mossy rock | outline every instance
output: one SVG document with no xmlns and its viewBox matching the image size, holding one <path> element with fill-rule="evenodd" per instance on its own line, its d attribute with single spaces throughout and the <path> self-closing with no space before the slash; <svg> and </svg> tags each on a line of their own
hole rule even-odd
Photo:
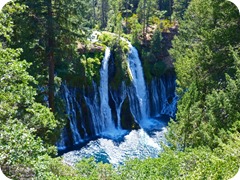
<svg viewBox="0 0 240 180">
<path fill-rule="evenodd" d="M 123 103 L 122 107 L 121 116 L 120 114 L 121 120 L 121 125 L 123 129 L 131 130 L 134 129 L 139 129 L 140 127 L 135 121 L 133 116 L 130 110 L 130 107 L 129 100 L 130 99 L 126 98 Z"/>
</svg>

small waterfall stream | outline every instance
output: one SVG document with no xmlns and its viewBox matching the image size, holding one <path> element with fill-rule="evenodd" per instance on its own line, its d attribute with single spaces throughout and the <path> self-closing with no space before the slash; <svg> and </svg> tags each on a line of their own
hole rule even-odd
<svg viewBox="0 0 240 180">
<path fill-rule="evenodd" d="M 149 89 L 150 89 L 151 97 L 151 116 L 153 117 L 157 117 L 161 115 L 161 114 L 165 114 L 173 118 L 175 117 L 175 112 L 177 111 L 176 106 L 177 108 L 177 97 L 175 93 L 170 94 L 166 94 L 169 89 L 176 87 L 174 79 L 170 81 L 163 78 L 162 79 L 154 78 L 151 83 Z M 170 77 L 170 79 L 173 79 L 175 77 Z"/>
<path fill-rule="evenodd" d="M 100 75 L 101 77 L 99 90 L 100 98 L 101 104 L 100 102 L 101 119 L 102 127 L 102 131 L 110 130 L 110 131 L 115 129 L 115 126 L 112 117 L 111 110 L 109 104 L 109 99 L 108 92 L 109 94 L 108 87 L 108 64 L 110 56 L 110 48 L 107 47 L 105 51 L 105 55 L 104 58 L 102 62 L 102 66 L 100 71 Z"/>
<path fill-rule="evenodd" d="M 66 85 L 63 85 L 65 93 L 65 96 L 64 96 L 66 103 L 66 109 L 68 116 L 70 120 L 70 126 L 72 133 L 73 141 L 74 145 L 78 144 L 80 143 L 82 139 L 80 135 L 77 127 L 77 123 L 76 118 L 77 120 L 77 114 L 75 106 L 74 99 L 76 95 L 75 90 L 73 90 L 71 94 Z"/>
<path fill-rule="evenodd" d="M 85 101 L 90 112 L 91 117 L 92 127 L 90 127 L 94 129 L 95 136 L 96 135 L 100 135 L 100 134 L 103 130 L 101 119 L 101 115 L 99 103 L 98 93 L 97 88 L 97 84 L 93 82 L 92 84 L 93 89 L 93 93 L 88 96 L 84 96 Z"/>
<path fill-rule="evenodd" d="M 171 74 L 165 75 L 160 78 L 155 78 L 147 85 L 145 82 L 141 61 L 138 55 L 138 51 L 129 42 L 129 47 L 130 51 L 127 60 L 128 70 L 131 74 L 132 80 L 131 84 L 127 86 L 123 81 L 118 88 L 112 88 L 109 84 L 109 68 L 111 52 L 109 47 L 106 48 L 104 57 L 101 63 L 100 76 L 100 81 L 98 86 L 96 82 L 92 82 L 92 86 L 84 88 L 69 87 L 66 83 L 62 85 L 62 96 L 66 106 L 66 112 L 69 120 L 68 124 L 62 131 L 61 138 L 57 144 L 59 152 L 65 152 L 71 150 L 76 150 L 64 154 L 64 159 L 71 164 L 80 159 L 92 155 L 101 161 L 113 163 L 117 164 L 123 162 L 126 157 L 138 157 L 143 158 L 149 156 L 156 157 L 161 149 L 159 141 L 164 141 L 164 137 L 165 127 L 169 118 L 175 116 L 177 99 L 175 92 L 175 75 Z M 132 121 L 139 125 L 140 129 L 132 130 L 133 125 L 131 125 Z M 129 124 L 123 127 L 129 127 L 132 129 L 124 129 L 121 125 L 127 122 Z M 126 107 L 130 115 L 125 117 Z M 133 120 L 127 119 L 131 116 Z M 89 145 L 81 147 L 87 143 Z"/>
<path fill-rule="evenodd" d="M 115 104 L 117 115 L 117 129 L 121 129 L 121 117 L 120 117 L 122 105 L 127 95 L 126 86 L 124 82 L 121 85 L 120 89 L 118 90 L 120 91 L 115 91 L 111 90 L 110 93 L 113 100 Z"/>
</svg>

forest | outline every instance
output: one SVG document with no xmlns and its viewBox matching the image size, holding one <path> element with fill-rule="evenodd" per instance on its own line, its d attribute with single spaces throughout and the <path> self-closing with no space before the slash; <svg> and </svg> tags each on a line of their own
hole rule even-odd
<svg viewBox="0 0 240 180">
<path fill-rule="evenodd" d="M 110 179 L 120 180 L 137 179 L 141 180 L 172 179 L 230 179 L 238 172 L 240 163 L 240 15 L 236 6 L 227 0 L 57 0 L 13 0 L 4 6 L 0 13 L 0 168 L 6 176 L 12 179 Z M 97 161 L 92 157 L 84 158 L 72 165 L 65 163 L 61 155 L 66 152 L 78 149 L 86 144 L 85 139 L 91 140 L 102 137 L 102 133 L 109 129 L 130 131 L 141 129 L 143 122 L 135 120 L 152 117 L 157 114 L 168 115 L 166 130 L 164 134 L 165 140 L 161 142 L 161 150 L 157 157 L 137 158 L 128 158 L 117 166 L 101 161 Z M 144 76 L 134 92 L 130 87 L 141 74 L 135 75 L 132 70 L 135 59 L 140 59 Z M 145 89 L 149 95 L 149 103 L 141 102 L 140 107 L 132 105 Z M 166 86 L 165 98 L 159 94 L 158 87 Z M 108 71 L 103 71 L 107 54 L 109 59 Z M 99 113 L 96 108 L 105 109 L 107 115 Z M 161 99 L 166 98 L 164 105 L 158 105 Z M 100 119 L 104 119 L 104 123 L 95 123 Z M 72 121 L 75 117 L 79 122 Z M 104 82 L 104 72 L 107 77 Z M 164 112 L 163 107 L 169 108 Z M 109 121 L 110 116 L 114 121 Z M 140 84 L 143 80 L 146 84 Z"/>
</svg>

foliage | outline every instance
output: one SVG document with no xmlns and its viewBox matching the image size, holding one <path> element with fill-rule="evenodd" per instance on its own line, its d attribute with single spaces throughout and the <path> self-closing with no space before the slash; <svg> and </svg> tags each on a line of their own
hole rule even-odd
<svg viewBox="0 0 240 180">
<path fill-rule="evenodd" d="M 237 34 L 233 33 L 229 34 L 229 31 L 235 32 L 239 30 L 238 23 L 238 18 L 232 8 L 228 3 L 224 2 L 217 4 L 213 1 L 198 1 L 192 0 L 185 14 L 184 19 L 181 23 L 180 33 L 173 43 L 173 48 L 171 51 L 172 56 L 176 59 L 175 66 L 177 75 L 178 93 L 181 98 L 178 104 L 178 110 L 176 122 L 171 123 L 169 129 L 169 139 L 175 147 L 182 149 L 189 147 L 208 146 L 213 149 L 219 146 L 219 139 L 225 142 L 229 135 L 234 132 L 238 131 L 239 119 L 239 114 L 236 109 L 239 107 L 239 102 L 235 101 L 238 96 L 238 90 L 234 88 L 238 83 L 239 79 L 238 70 L 238 63 L 239 59 L 237 51 L 240 42 Z M 220 29 L 219 26 L 223 26 L 230 23 L 231 25 L 224 29 Z M 228 14 L 230 21 L 222 18 Z M 219 11 L 220 5 L 223 6 L 222 11 Z M 222 37 L 222 33 L 229 35 L 227 36 Z M 229 43 L 231 43 L 232 48 L 229 48 Z M 227 38 L 225 41 L 220 40 L 220 39 Z M 236 49 L 233 53 L 231 49 Z M 228 40 L 230 37 L 231 41 Z"/>
<path fill-rule="evenodd" d="M 178 19 L 184 18 L 183 17 L 184 13 L 186 10 L 191 0 L 174 0 L 173 8 L 174 10 L 174 16 Z"/>
<path fill-rule="evenodd" d="M 154 30 L 152 37 L 148 46 L 146 47 L 142 47 L 140 50 L 141 60 L 142 58 L 143 64 L 144 74 L 147 81 L 148 82 L 150 82 L 151 81 L 153 77 L 159 77 L 162 75 L 163 75 L 167 68 L 165 63 L 162 61 L 164 56 L 163 55 L 163 50 L 164 46 L 162 40 L 163 39 L 162 36 L 161 32 L 159 28 L 158 28 Z"/>
<path fill-rule="evenodd" d="M 0 13 L 1 18 L 0 23 L 0 27 L 4 28 L 0 45 L 0 68 L 1 66 L 0 75 L 0 122 L 1 120 L 0 129 L 0 146 L 1 150 L 0 155 L 1 158 L 0 165 L 4 172 L 13 178 L 25 176 L 25 178 L 34 176 L 33 166 L 39 156 L 46 154 L 56 154 L 55 147 L 51 146 L 55 143 L 55 138 L 57 138 L 55 131 L 59 124 L 57 122 L 53 115 L 48 108 L 40 104 L 35 102 L 36 90 L 31 85 L 36 84 L 35 79 L 26 71 L 31 65 L 25 61 L 20 60 L 20 57 L 22 50 L 18 49 L 8 48 L 7 45 L 11 42 L 12 24 L 12 20 L 10 16 L 3 16 L 1 11 Z M 13 4 L 5 7 L 11 12 L 15 12 L 15 10 L 12 6 Z M 19 5 L 15 7 L 21 9 Z"/>
<path fill-rule="evenodd" d="M 78 172 L 80 175 L 80 179 L 101 179 L 115 179 L 117 176 L 116 172 L 113 168 L 112 165 L 108 164 L 103 164 L 102 162 L 98 163 L 95 162 L 94 158 L 90 158 L 86 159 L 83 159 L 79 162 L 76 164 L 76 168 Z"/>
<path fill-rule="evenodd" d="M 87 80 L 87 84 L 91 84 L 92 81 L 99 82 L 100 78 L 100 74 L 99 73 L 101 66 L 101 61 L 98 57 L 90 58 L 92 57 L 87 57 L 83 55 L 81 59 L 81 64 L 83 65 L 84 69 L 84 76 L 85 76 Z"/>
<path fill-rule="evenodd" d="M 50 112 L 49 108 L 46 107 L 39 103 L 33 103 L 30 107 L 26 108 L 26 113 L 24 117 L 24 122 L 30 127 L 34 127 L 35 131 L 36 129 L 36 134 L 43 139 L 45 143 L 47 143 L 54 144 L 56 141 L 58 137 L 56 137 L 56 133 L 55 128 L 59 127 L 59 123 L 56 120 L 52 112 Z"/>
<path fill-rule="evenodd" d="M 45 107 L 40 104 L 34 102 L 34 97 L 36 94 L 36 90 L 32 86 L 28 85 L 35 82 L 32 76 L 31 76 L 25 71 L 30 65 L 25 61 L 20 61 L 19 56 L 21 51 L 18 48 L 17 50 L 6 48 L 0 48 L 0 66 L 2 67 L 0 71 L 1 82 L 0 83 L 1 90 L 0 91 L 0 108 L 1 106 L 0 114 L 0 118 L 3 124 L 9 120 L 7 119 L 12 119 L 16 118 L 20 120 L 30 128 L 36 128 L 36 134 L 45 139 L 47 143 L 51 143 L 50 139 L 54 136 L 53 131 L 57 126 L 57 122 L 52 114 L 49 109 Z"/>
<path fill-rule="evenodd" d="M 153 34 L 153 36 L 151 40 L 151 46 L 150 44 L 151 52 L 155 57 L 156 55 L 156 60 L 157 58 L 157 57 L 161 56 L 161 52 L 163 48 L 162 46 L 164 45 L 161 43 L 162 39 L 162 37 L 161 33 L 159 29 L 156 29 Z"/>
<path fill-rule="evenodd" d="M 79 179 L 80 175 L 73 167 L 62 162 L 62 159 L 58 157 L 59 158 L 52 158 L 46 155 L 42 155 L 44 156 L 39 156 L 34 167 L 35 174 L 34 179 L 48 179 L 52 180 L 61 179 Z"/>
<path fill-rule="evenodd" d="M 138 22 L 138 18 L 137 14 L 133 14 L 132 16 L 128 18 L 128 22 L 127 27 L 130 31 L 133 36 L 135 32 L 136 35 L 136 33 L 140 33 L 142 29 L 142 25 Z"/>
<path fill-rule="evenodd" d="M 166 70 L 166 66 L 165 63 L 161 62 L 163 61 L 158 61 L 160 62 L 155 63 L 152 70 L 152 73 L 154 77 L 156 76 L 157 77 L 161 77 L 159 76 L 163 75 Z"/>
<path fill-rule="evenodd" d="M 203 179 L 207 178 L 212 179 L 228 179 L 235 175 L 238 169 L 239 157 L 235 154 L 228 154 L 228 152 L 232 146 L 224 143 L 224 148 L 220 148 L 213 151 L 207 148 L 201 147 L 194 149 L 188 149 L 184 152 L 177 151 L 173 151 L 167 148 L 166 147 L 165 152 L 161 153 L 160 157 L 155 159 L 150 158 L 145 160 L 134 159 L 127 162 L 124 166 L 120 166 L 120 175 L 121 179 Z M 240 150 L 235 146 L 235 151 L 237 152 Z M 237 143 L 240 143 L 238 137 L 237 139 Z"/>
<path fill-rule="evenodd" d="M 52 111 L 56 108 L 54 101 L 56 85 L 55 78 L 58 74 L 59 69 L 62 65 L 63 61 L 68 61 L 71 65 L 71 61 L 77 58 L 76 46 L 76 41 L 80 39 L 84 36 L 83 28 L 81 22 L 84 24 L 84 17 L 83 9 L 85 9 L 85 1 L 74 0 L 69 3 L 69 1 L 61 0 L 62 1 L 46 0 L 34 1 L 30 0 L 26 1 L 22 0 L 17 0 L 16 2 L 25 6 L 24 11 L 16 12 L 11 14 L 11 19 L 12 17 L 14 25 L 13 27 L 12 40 L 9 44 L 10 47 L 15 48 L 21 47 L 23 50 L 21 58 L 26 60 L 32 64 L 31 68 L 27 70 L 39 83 L 41 87 L 46 92 L 38 92 L 38 94 L 48 94 L 48 104 Z M 43 103 L 43 97 L 39 95 L 38 102 Z"/>
<path fill-rule="evenodd" d="M 6 124 L 2 125 L 1 126 L 1 141 L 0 139 L 1 147 L 1 166 L 4 165 L 8 166 L 14 164 L 18 164 L 25 163 L 25 165 L 31 163 L 31 159 L 37 158 L 37 156 L 47 152 L 45 148 L 44 148 L 42 143 L 40 139 L 35 139 L 33 134 L 34 130 L 33 128 L 29 129 L 23 124 L 17 120 L 9 120 Z"/>
</svg>

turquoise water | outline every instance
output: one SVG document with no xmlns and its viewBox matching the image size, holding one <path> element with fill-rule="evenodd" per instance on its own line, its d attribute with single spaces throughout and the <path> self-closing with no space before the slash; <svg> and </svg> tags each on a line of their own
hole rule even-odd
<svg viewBox="0 0 240 180">
<path fill-rule="evenodd" d="M 127 132 L 122 131 L 119 133 L 115 133 L 115 138 L 112 132 L 111 137 L 107 138 L 98 138 L 100 139 L 90 141 L 87 145 L 78 150 L 71 151 L 67 153 L 63 154 L 63 161 L 69 165 L 73 165 L 79 161 L 83 158 L 94 157 L 97 162 L 110 163 L 115 166 L 124 163 L 127 159 L 136 158 L 143 159 L 149 157 L 158 157 L 162 149 L 160 142 L 165 142 L 164 134 L 167 130 L 166 127 L 167 123 L 164 121 L 154 119 L 150 119 L 146 122 L 150 122 L 145 125 L 144 129 L 134 130 Z"/>
</svg>

